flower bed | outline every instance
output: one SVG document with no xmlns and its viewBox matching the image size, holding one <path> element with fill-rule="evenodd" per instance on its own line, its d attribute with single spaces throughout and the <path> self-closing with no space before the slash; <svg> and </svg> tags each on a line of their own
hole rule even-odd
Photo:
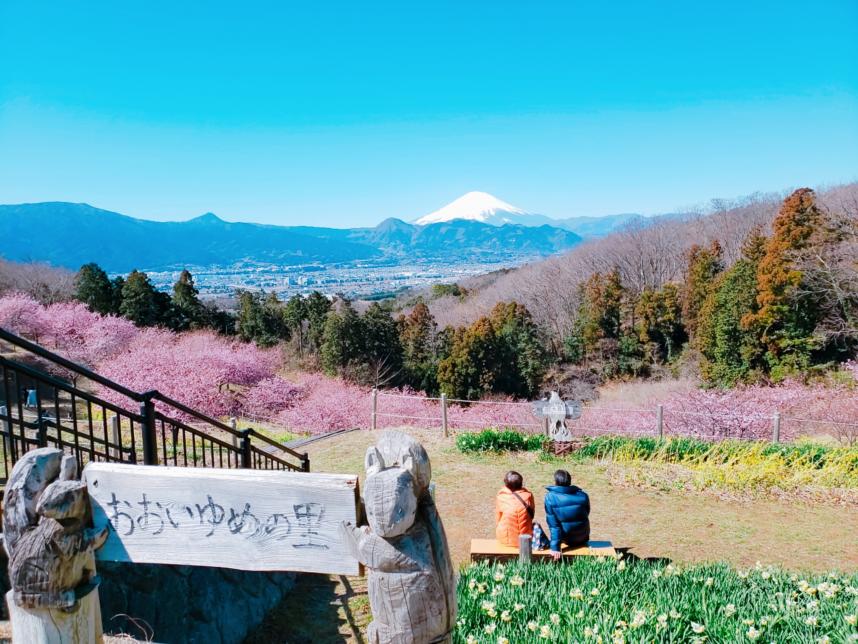
<svg viewBox="0 0 858 644">
<path fill-rule="evenodd" d="M 805 576 L 759 565 L 744 572 L 722 564 L 689 566 L 621 560 L 586 558 L 569 565 L 473 565 L 463 570 L 458 585 L 459 614 L 453 642 L 502 644 L 546 641 L 569 642 L 795 642 L 858 642 L 858 574 L 846 575 Z"/>
<path fill-rule="evenodd" d="M 813 443 L 781 444 L 728 440 L 715 443 L 686 438 L 654 439 L 635 439 L 613 436 L 595 438 L 587 443 L 574 457 L 604 459 L 630 466 L 650 466 L 645 471 L 624 473 L 627 480 L 653 484 L 659 488 L 658 480 L 667 488 L 690 487 L 694 489 L 716 488 L 744 492 L 763 492 L 775 489 L 788 492 L 820 490 L 858 490 L 858 448 L 830 447 Z M 677 473 L 670 466 L 678 466 L 686 476 L 670 476 Z M 666 473 L 658 470 L 659 466 L 669 469 Z"/>
</svg>

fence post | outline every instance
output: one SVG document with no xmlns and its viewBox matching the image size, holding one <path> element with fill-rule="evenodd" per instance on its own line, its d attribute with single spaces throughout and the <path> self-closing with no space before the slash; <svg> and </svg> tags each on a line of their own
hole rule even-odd
<svg viewBox="0 0 858 644">
<path fill-rule="evenodd" d="M 251 432 L 252 430 L 248 428 L 241 432 L 242 436 L 241 454 L 242 456 L 242 468 L 246 468 L 248 469 L 252 468 Z"/>
<path fill-rule="evenodd" d="M 776 443 L 780 442 L 781 417 L 780 412 L 775 412 L 773 419 L 772 438 L 772 442 Z"/>
<path fill-rule="evenodd" d="M 12 456 L 11 442 L 12 444 L 11 423 L 4 418 L 8 415 L 7 406 L 0 406 L 0 416 L 4 416 L 3 425 L 3 436 L 4 456 L 11 457 L 12 462 L 16 459 Z"/>
<path fill-rule="evenodd" d="M 447 407 L 447 397 L 445 393 L 441 393 L 441 415 L 443 434 L 445 438 L 449 436 L 448 428 Z"/>
<path fill-rule="evenodd" d="M 523 564 L 527 564 L 531 563 L 532 555 L 532 544 L 530 535 L 523 534 L 519 536 L 519 562 Z"/>
<path fill-rule="evenodd" d="M 158 465 L 156 425 L 155 412 L 153 397 L 158 393 L 155 391 L 151 391 L 143 394 L 143 400 L 140 405 L 140 414 L 142 418 L 142 436 L 143 458 L 145 465 Z"/>
<path fill-rule="evenodd" d="M 371 394 L 371 427 L 372 431 L 377 429 L 377 397 L 378 393 L 377 388 L 373 388 Z"/>
<path fill-rule="evenodd" d="M 302 472 L 310 472 L 310 459 L 308 453 L 304 452 L 301 458 L 302 462 Z"/>
<path fill-rule="evenodd" d="M 112 440 L 114 444 L 114 448 L 113 450 L 115 459 L 121 462 L 122 458 L 122 448 L 120 426 L 120 417 L 115 413 L 111 418 L 111 428 Z"/>
<path fill-rule="evenodd" d="M 235 417 L 231 417 L 229 423 L 230 426 L 234 433 L 238 431 L 237 418 Z M 232 438 L 233 447 L 237 450 L 239 449 L 239 437 L 233 433 Z"/>
<path fill-rule="evenodd" d="M 37 420 L 37 436 L 38 444 L 40 448 L 47 447 L 47 427 L 46 422 L 44 417 L 40 415 Z"/>
<path fill-rule="evenodd" d="M 660 440 L 664 438 L 663 417 L 663 405 L 659 404 L 657 407 L 657 414 L 656 419 L 658 436 Z"/>
</svg>

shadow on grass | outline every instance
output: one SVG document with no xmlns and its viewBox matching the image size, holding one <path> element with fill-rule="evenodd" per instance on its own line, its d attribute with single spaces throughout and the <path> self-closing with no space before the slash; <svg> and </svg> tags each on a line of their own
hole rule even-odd
<svg viewBox="0 0 858 644">
<path fill-rule="evenodd" d="M 617 553 L 621 555 L 624 560 L 630 562 L 634 563 L 643 561 L 649 563 L 667 565 L 672 563 L 672 559 L 664 557 L 648 557 L 642 558 L 631 552 L 632 548 L 630 547 L 617 547 L 616 549 Z"/>
<path fill-rule="evenodd" d="M 294 588 L 268 615 L 262 623 L 244 639 L 244 644 L 269 644 L 273 643 L 292 644 L 365 644 L 363 633 L 370 618 L 365 579 L 306 574 L 299 576 Z"/>
</svg>

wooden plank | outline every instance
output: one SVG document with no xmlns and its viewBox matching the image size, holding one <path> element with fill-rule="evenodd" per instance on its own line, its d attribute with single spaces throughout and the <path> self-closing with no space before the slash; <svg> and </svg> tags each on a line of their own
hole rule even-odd
<svg viewBox="0 0 858 644">
<path fill-rule="evenodd" d="M 474 561 L 482 559 L 492 559 L 515 558 L 519 557 L 519 549 L 498 543 L 496 539 L 471 539 L 471 559 Z M 614 557 L 616 553 L 611 541 L 590 541 L 587 546 L 572 548 L 564 545 L 561 551 L 562 557 L 587 556 L 599 556 Z M 550 550 L 535 550 L 530 554 L 534 558 L 541 558 L 550 557 Z"/>
<path fill-rule="evenodd" d="M 182 564 L 263 571 L 291 571 L 353 575 L 359 574 L 359 563 L 340 540 L 339 527 L 342 521 L 357 522 L 358 480 L 356 476 L 272 471 L 127 465 L 112 463 L 89 463 L 84 471 L 96 526 L 110 526 L 108 541 L 97 552 L 97 559 L 143 563 Z"/>
</svg>

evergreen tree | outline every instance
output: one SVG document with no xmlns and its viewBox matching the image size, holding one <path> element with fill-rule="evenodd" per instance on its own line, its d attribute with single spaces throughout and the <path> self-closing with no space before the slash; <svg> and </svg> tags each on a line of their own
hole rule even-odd
<svg viewBox="0 0 858 644">
<path fill-rule="evenodd" d="M 159 323 L 159 306 L 156 296 L 156 291 L 147 274 L 134 269 L 127 277 L 122 287 L 122 300 L 119 311 L 124 316 L 139 326 L 151 326 Z"/>
<path fill-rule="evenodd" d="M 700 311 L 700 321 L 694 343 L 702 355 L 701 369 L 704 379 L 711 384 L 721 386 L 732 386 L 743 381 L 749 381 L 764 370 L 762 355 L 764 349 L 756 333 L 743 324 L 743 320 L 754 315 L 757 309 L 757 269 L 764 252 L 766 240 L 759 229 L 754 229 L 746 240 L 743 249 L 743 256 L 728 270 L 717 278 Z"/>
<path fill-rule="evenodd" d="M 685 339 L 685 331 L 682 323 L 679 290 L 676 284 L 668 283 L 658 290 L 646 288 L 641 294 L 635 306 L 637 333 L 637 339 L 650 347 L 650 355 L 653 362 L 671 361 Z"/>
<path fill-rule="evenodd" d="M 177 330 L 185 330 L 191 328 L 198 328 L 204 326 L 206 310 L 199 299 L 199 292 L 195 286 L 192 274 L 186 269 L 181 272 L 178 279 L 173 286 L 172 305 L 174 312 L 174 322 L 173 327 Z"/>
<path fill-rule="evenodd" d="M 494 391 L 498 370 L 498 360 L 499 351 L 494 327 L 488 318 L 483 317 L 466 329 L 457 329 L 454 334 L 450 356 L 440 362 L 438 368 L 438 380 L 441 391 L 452 397 L 469 400 L 476 400 Z"/>
<path fill-rule="evenodd" d="M 477 399 L 492 392 L 520 397 L 532 396 L 536 393 L 544 375 L 546 366 L 546 354 L 540 341 L 537 328 L 526 308 L 515 302 L 497 304 L 489 316 L 480 318 L 468 328 L 456 330 L 453 334 L 449 355 L 438 363 L 438 381 L 441 391 L 458 398 Z"/>
<path fill-rule="evenodd" d="M 242 340 L 255 342 L 259 347 L 268 347 L 276 345 L 281 339 L 288 339 L 288 331 L 284 322 L 282 305 L 274 292 L 266 296 L 264 293 L 255 293 L 244 291 L 239 294 L 238 332 Z"/>
<path fill-rule="evenodd" d="M 165 292 L 156 289 L 154 292 L 154 301 L 156 313 L 156 319 L 155 324 L 167 327 L 173 330 L 179 330 L 178 323 L 177 313 L 173 306 L 172 300 L 169 294 Z"/>
<path fill-rule="evenodd" d="M 645 356 L 644 348 L 636 334 L 630 331 L 622 333 L 617 343 L 616 373 L 611 375 L 616 375 L 638 377 L 645 375 L 648 371 Z M 608 364 L 606 368 L 610 369 L 612 365 Z"/>
<path fill-rule="evenodd" d="M 722 248 L 716 239 L 707 249 L 695 244 L 688 252 L 682 297 L 682 306 L 681 315 L 686 331 L 693 337 L 697 330 L 701 306 L 709 294 L 714 280 L 719 273 L 723 271 Z"/>
<path fill-rule="evenodd" d="M 238 314 L 237 327 L 238 333 L 241 339 L 247 342 L 254 341 L 263 334 L 263 330 L 262 311 L 258 296 L 252 292 L 246 291 L 241 291 L 238 295 Z"/>
<path fill-rule="evenodd" d="M 795 262 L 797 253 L 806 247 L 813 234 L 822 224 L 822 215 L 817 206 L 815 193 L 810 188 L 802 188 L 792 193 L 784 202 L 772 225 L 773 233 L 766 243 L 765 252 L 757 267 L 757 311 L 746 316 L 743 321 L 746 327 L 758 332 L 766 348 L 765 359 L 774 379 L 778 380 L 791 373 L 805 370 L 812 364 L 814 351 L 820 348 L 822 342 L 813 334 L 818 318 L 818 310 L 814 301 L 801 293 L 802 275 Z"/>
<path fill-rule="evenodd" d="M 622 315 L 625 292 L 618 269 L 614 270 L 607 274 L 595 273 L 588 278 L 580 288 L 580 302 L 572 334 L 564 343 L 567 356 L 574 361 L 584 361 L 589 359 L 608 360 L 615 358 L 617 343 L 620 337 L 622 324 Z"/>
<path fill-rule="evenodd" d="M 125 278 L 120 275 L 111 280 L 111 314 L 120 315 L 122 300 L 122 293 L 125 283 Z"/>
<path fill-rule="evenodd" d="M 427 305 L 420 299 L 408 315 L 401 316 L 398 320 L 399 336 L 403 351 L 404 380 L 413 387 L 431 394 L 437 393 L 437 325 Z"/>
<path fill-rule="evenodd" d="M 82 302 L 92 311 L 106 315 L 114 312 L 113 299 L 113 291 L 110 279 L 105 271 L 95 263 L 89 263 L 82 266 L 78 271 L 75 282 L 75 298 Z"/>
<path fill-rule="evenodd" d="M 519 397 L 532 397 L 537 393 L 545 373 L 547 361 L 547 356 L 536 325 L 526 307 L 516 302 L 501 303 L 496 305 L 489 316 L 497 337 L 498 357 L 498 374 L 494 387 L 498 391 Z"/>
<path fill-rule="evenodd" d="M 374 301 L 363 314 L 361 321 L 361 330 L 363 335 L 362 348 L 362 361 L 368 365 L 374 386 L 392 385 L 396 384 L 402 380 L 403 351 L 396 322 L 391 315 L 390 309 Z"/>
<path fill-rule="evenodd" d="M 286 322 L 285 313 L 285 308 L 283 304 L 274 292 L 270 292 L 264 299 L 262 310 L 264 323 L 267 335 L 274 339 L 272 345 L 281 340 L 288 341 L 291 337 L 291 331 Z"/>
<path fill-rule="evenodd" d="M 320 350 L 322 367 L 326 374 L 333 376 L 343 375 L 349 366 L 361 366 L 354 364 L 360 362 L 364 354 L 361 319 L 348 300 L 343 300 L 337 309 L 331 309 L 328 314 L 323 331 Z"/>
<path fill-rule="evenodd" d="M 283 310 L 284 322 L 290 333 L 296 339 L 299 355 L 303 357 L 305 345 L 305 327 L 308 317 L 308 308 L 307 303 L 301 294 L 297 294 L 288 299 Z"/>
<path fill-rule="evenodd" d="M 307 339 L 310 346 L 313 351 L 320 351 L 328 314 L 332 307 L 332 302 L 318 291 L 314 291 L 306 298 L 307 318 L 308 324 Z"/>
</svg>

